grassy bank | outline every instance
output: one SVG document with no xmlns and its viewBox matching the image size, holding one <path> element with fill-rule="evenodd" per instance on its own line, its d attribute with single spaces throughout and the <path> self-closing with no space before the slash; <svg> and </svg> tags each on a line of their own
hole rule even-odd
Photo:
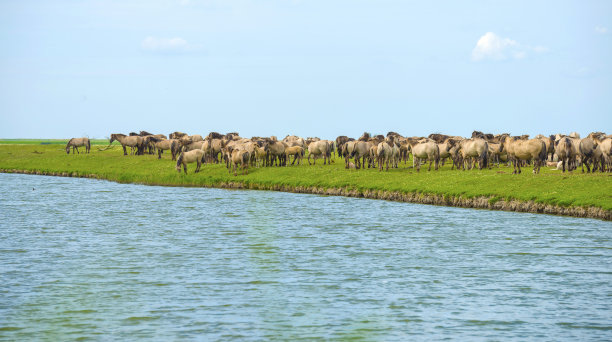
<svg viewBox="0 0 612 342">
<path fill-rule="evenodd" d="M 224 165 L 204 165 L 200 173 L 194 175 L 195 164 L 189 165 L 189 175 L 180 174 L 174 169 L 175 164 L 167 154 L 159 161 L 156 156 L 124 156 L 120 146 L 114 146 L 104 151 L 102 146 L 92 147 L 92 154 L 67 155 L 62 146 L 33 144 L 0 144 L 0 170 L 39 171 L 44 174 L 60 174 L 76 176 L 86 176 L 125 183 L 182 186 L 232 187 L 349 195 L 389 199 L 406 194 L 410 196 L 397 199 L 413 202 L 424 196 L 434 196 L 440 200 L 420 202 L 464 206 L 460 200 L 473 199 L 485 200 L 490 208 L 508 210 L 526 211 L 530 210 L 496 207 L 495 203 L 525 202 L 561 208 L 595 208 L 604 213 L 602 218 L 609 217 L 612 210 L 612 179 L 610 173 L 583 174 L 577 171 L 571 174 L 543 168 L 541 174 L 533 175 L 528 167 L 521 175 L 511 175 L 512 169 L 504 167 L 487 170 L 458 171 L 450 169 L 449 164 L 436 171 L 427 172 L 425 167 L 419 174 L 408 165 L 401 164 L 399 169 L 382 172 L 373 169 L 363 170 L 346 170 L 339 157 L 333 165 L 323 165 L 320 159 L 316 166 L 305 165 L 290 167 L 251 168 L 248 175 L 235 177 L 229 174 Z M 534 211 L 567 214 L 577 216 L 593 216 L 538 209 Z M 396 194 L 387 197 L 381 193 Z"/>
</svg>

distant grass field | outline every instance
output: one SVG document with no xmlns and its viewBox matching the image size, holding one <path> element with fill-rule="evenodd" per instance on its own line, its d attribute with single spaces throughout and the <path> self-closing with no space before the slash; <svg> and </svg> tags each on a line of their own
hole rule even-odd
<svg viewBox="0 0 612 342">
<path fill-rule="evenodd" d="M 0 144 L 6 144 L 27 145 L 66 145 L 69 139 L 0 139 Z M 108 145 L 109 140 L 105 139 L 90 139 L 91 145 Z"/>
<path fill-rule="evenodd" d="M 367 190 L 378 190 L 469 197 L 489 196 L 493 202 L 500 199 L 513 199 L 564 206 L 598 207 L 607 210 L 612 210 L 612 173 L 583 174 L 579 171 L 570 173 L 543 168 L 539 175 L 532 174 L 530 167 L 524 168 L 521 175 L 512 175 L 512 169 L 508 167 L 466 171 L 451 170 L 448 164 L 437 171 L 428 172 L 426 167 L 419 173 L 412 169 L 410 162 L 388 172 L 380 172 L 376 169 L 356 170 L 345 170 L 343 161 L 337 157 L 333 165 L 323 165 L 320 159 L 316 165 L 309 166 L 307 162 L 300 166 L 256 168 L 250 168 L 248 175 L 235 177 L 229 174 L 224 165 L 203 165 L 200 173 L 194 174 L 195 164 L 189 164 L 188 175 L 176 173 L 174 161 L 166 153 L 160 161 L 155 155 L 135 156 L 124 156 L 121 147 L 115 143 L 108 149 L 104 146 L 92 146 L 91 154 L 67 155 L 62 144 L 22 144 L 12 143 L 4 144 L 0 142 L 0 169 L 36 170 L 47 172 L 65 172 L 86 175 L 94 174 L 104 179 L 125 183 L 180 186 L 213 186 L 226 182 L 240 182 L 244 184 L 277 185 Z"/>
</svg>

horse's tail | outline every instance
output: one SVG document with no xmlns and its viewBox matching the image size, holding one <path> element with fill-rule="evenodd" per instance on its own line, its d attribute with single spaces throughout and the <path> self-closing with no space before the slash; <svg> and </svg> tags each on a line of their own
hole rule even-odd
<svg viewBox="0 0 612 342">
<path fill-rule="evenodd" d="M 548 156 L 548 152 L 546 146 L 546 145 L 542 140 L 541 144 L 542 144 L 541 150 L 538 156 L 538 160 L 543 163 L 544 162 L 546 161 Z"/>
<path fill-rule="evenodd" d="M 488 167 L 489 160 L 489 156 L 488 152 L 489 148 L 488 147 L 488 143 L 485 142 L 485 147 L 482 152 L 480 156 L 480 158 L 482 161 L 483 168 Z"/>
<path fill-rule="evenodd" d="M 87 139 L 87 149 L 89 150 L 91 146 L 90 139 Z"/>
<path fill-rule="evenodd" d="M 178 158 L 177 157 L 177 162 L 176 167 L 179 168 L 182 163 L 184 157 L 184 153 L 181 152 Z"/>
</svg>

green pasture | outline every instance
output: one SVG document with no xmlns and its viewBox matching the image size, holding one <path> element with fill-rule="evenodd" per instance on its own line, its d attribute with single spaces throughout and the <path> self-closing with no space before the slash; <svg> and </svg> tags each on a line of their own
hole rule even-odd
<svg viewBox="0 0 612 342">
<path fill-rule="evenodd" d="M 563 172 L 544 167 L 539 175 L 532 174 L 530 167 L 524 168 L 522 174 L 513 176 L 511 168 L 503 166 L 485 170 L 453 171 L 448 164 L 437 171 L 428 172 L 425 166 L 418 174 L 410 162 L 388 172 L 380 172 L 376 169 L 354 170 L 345 170 L 343 161 L 338 157 L 332 165 L 323 165 L 320 159 L 315 166 L 305 162 L 302 166 L 250 168 L 247 176 L 229 174 L 224 164 L 203 165 L 200 173 L 194 174 L 195 164 L 189 164 L 187 175 L 178 173 L 175 168 L 176 164 L 166 152 L 160 161 L 156 155 L 134 156 L 124 156 L 121 146 L 114 144 L 108 149 L 104 146 L 92 146 L 90 154 L 68 155 L 60 144 L 0 144 L 0 169 L 36 170 L 48 172 L 65 172 L 86 175 L 94 174 L 104 179 L 125 183 L 180 186 L 214 186 L 224 182 L 241 182 L 245 184 L 300 186 L 308 187 L 341 188 L 364 190 L 380 190 L 469 197 L 488 196 L 494 201 L 501 199 L 533 200 L 537 202 L 565 206 L 597 207 L 612 211 L 612 173 L 583 174 L 579 170 L 572 173 Z"/>
<path fill-rule="evenodd" d="M 0 139 L 0 145 L 6 144 L 21 145 L 66 145 L 69 139 Z M 93 145 L 108 145 L 109 139 L 90 139 L 90 143 Z"/>
</svg>

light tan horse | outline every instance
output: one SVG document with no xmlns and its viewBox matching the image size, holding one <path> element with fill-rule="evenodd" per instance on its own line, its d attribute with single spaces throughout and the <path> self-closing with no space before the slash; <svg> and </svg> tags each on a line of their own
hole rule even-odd
<svg viewBox="0 0 612 342">
<path fill-rule="evenodd" d="M 297 159 L 298 163 L 299 166 L 304 156 L 304 149 L 300 146 L 292 146 L 285 148 L 286 161 L 287 160 L 286 166 L 288 166 L 288 160 L 289 162 L 291 156 L 294 156 L 293 162 L 291 164 L 293 166 Z"/>
<path fill-rule="evenodd" d="M 267 161 L 267 144 L 257 142 L 254 146 L 255 167 L 260 168 L 258 167 L 264 166 Z"/>
<path fill-rule="evenodd" d="M 351 153 L 350 157 L 354 158 L 354 162 L 356 166 L 356 169 L 361 169 L 361 168 L 365 169 L 366 165 L 366 161 L 370 160 L 370 150 L 373 145 L 373 142 L 359 140 L 354 142 L 353 149 L 352 153 Z M 349 145 L 348 142 L 345 146 Z"/>
<path fill-rule="evenodd" d="M 75 150 L 77 154 L 79 154 L 78 147 L 85 146 L 86 152 L 87 153 L 91 152 L 90 151 L 90 142 L 89 138 L 85 137 L 81 138 L 71 138 L 68 142 L 65 149 L 66 149 L 67 154 L 70 154 L 70 147 L 74 148 L 73 149 L 73 155 Z"/>
<path fill-rule="evenodd" d="M 468 165 L 468 169 L 472 170 L 477 160 L 480 171 L 483 168 L 488 166 L 489 154 L 489 148 L 488 143 L 485 139 L 479 138 L 471 138 L 469 139 L 465 139 L 459 142 L 459 152 L 463 160 L 462 169 L 465 170 L 465 163 L 469 164 Z"/>
<path fill-rule="evenodd" d="M 176 157 L 179 152 L 180 154 L 180 144 L 178 140 L 174 139 L 160 139 L 162 140 L 157 140 L 155 143 L 155 148 L 157 149 L 158 153 L 158 159 L 161 159 L 161 156 L 164 150 L 170 150 L 172 156 L 172 160 L 176 160 Z"/>
<path fill-rule="evenodd" d="M 111 134 L 109 146 L 115 140 L 119 142 L 123 146 L 124 155 L 127 155 L 126 145 L 131 148 L 131 154 L 134 154 L 134 149 L 136 149 L 136 154 L 144 154 L 144 148 L 143 144 L 144 142 L 143 137 L 137 136 L 127 136 L 123 134 L 117 133 L 119 134 Z"/>
<path fill-rule="evenodd" d="M 393 148 L 395 147 L 394 140 L 394 136 L 390 135 L 382 142 L 377 145 L 376 152 L 376 158 L 378 165 L 379 173 L 383 168 L 383 163 L 386 167 L 385 171 L 388 171 L 389 167 L 389 163 L 390 163 L 393 156 Z M 399 148 L 398 151 L 399 153 Z"/>
<path fill-rule="evenodd" d="M 555 153 L 562 164 L 562 170 L 564 173 L 567 167 L 567 171 L 572 171 L 575 167 L 576 155 L 575 150 L 572 145 L 573 145 L 573 140 L 568 137 L 562 137 L 555 141 Z"/>
<path fill-rule="evenodd" d="M 411 146 L 411 150 L 413 155 L 413 169 L 416 165 L 417 172 L 421 171 L 420 170 L 421 161 L 425 160 L 429 160 L 429 166 L 428 171 L 431 171 L 432 162 L 435 162 L 435 170 L 438 170 L 440 155 L 439 148 L 435 141 L 429 139 L 419 140 L 419 141 L 410 138 L 409 142 Z"/>
<path fill-rule="evenodd" d="M 318 140 L 320 141 L 315 141 L 311 142 L 308 146 L 308 151 L 309 153 L 308 158 L 308 162 L 311 166 L 310 159 L 312 155 L 313 158 L 313 162 L 316 166 L 316 159 L 323 157 L 324 161 L 324 165 L 327 164 L 329 157 L 330 159 L 329 152 L 329 145 L 327 141 L 323 140 Z"/>
<path fill-rule="evenodd" d="M 181 152 L 177 160 L 176 169 L 180 174 L 181 170 L 181 166 L 182 164 L 185 174 L 187 174 L 187 164 L 190 163 L 196 162 L 197 166 L 195 172 L 198 173 L 200 169 L 204 156 L 204 152 L 199 149 L 189 151 L 185 152 Z"/>
<path fill-rule="evenodd" d="M 547 149 L 545 143 L 539 139 L 521 140 L 520 138 L 507 136 L 504 141 L 505 146 L 507 151 L 508 157 L 512 162 L 514 166 L 513 174 L 521 174 L 521 169 L 520 167 L 521 161 L 533 161 L 534 166 L 533 171 L 534 174 L 539 173 L 541 166 L 545 165 L 547 157 Z"/>
<path fill-rule="evenodd" d="M 248 169 L 250 157 L 250 153 L 244 149 L 236 149 L 231 152 L 229 159 L 231 165 L 230 174 L 232 168 L 234 172 L 234 176 L 237 176 L 237 170 L 240 165 L 244 175 L 248 174 Z"/>
</svg>

